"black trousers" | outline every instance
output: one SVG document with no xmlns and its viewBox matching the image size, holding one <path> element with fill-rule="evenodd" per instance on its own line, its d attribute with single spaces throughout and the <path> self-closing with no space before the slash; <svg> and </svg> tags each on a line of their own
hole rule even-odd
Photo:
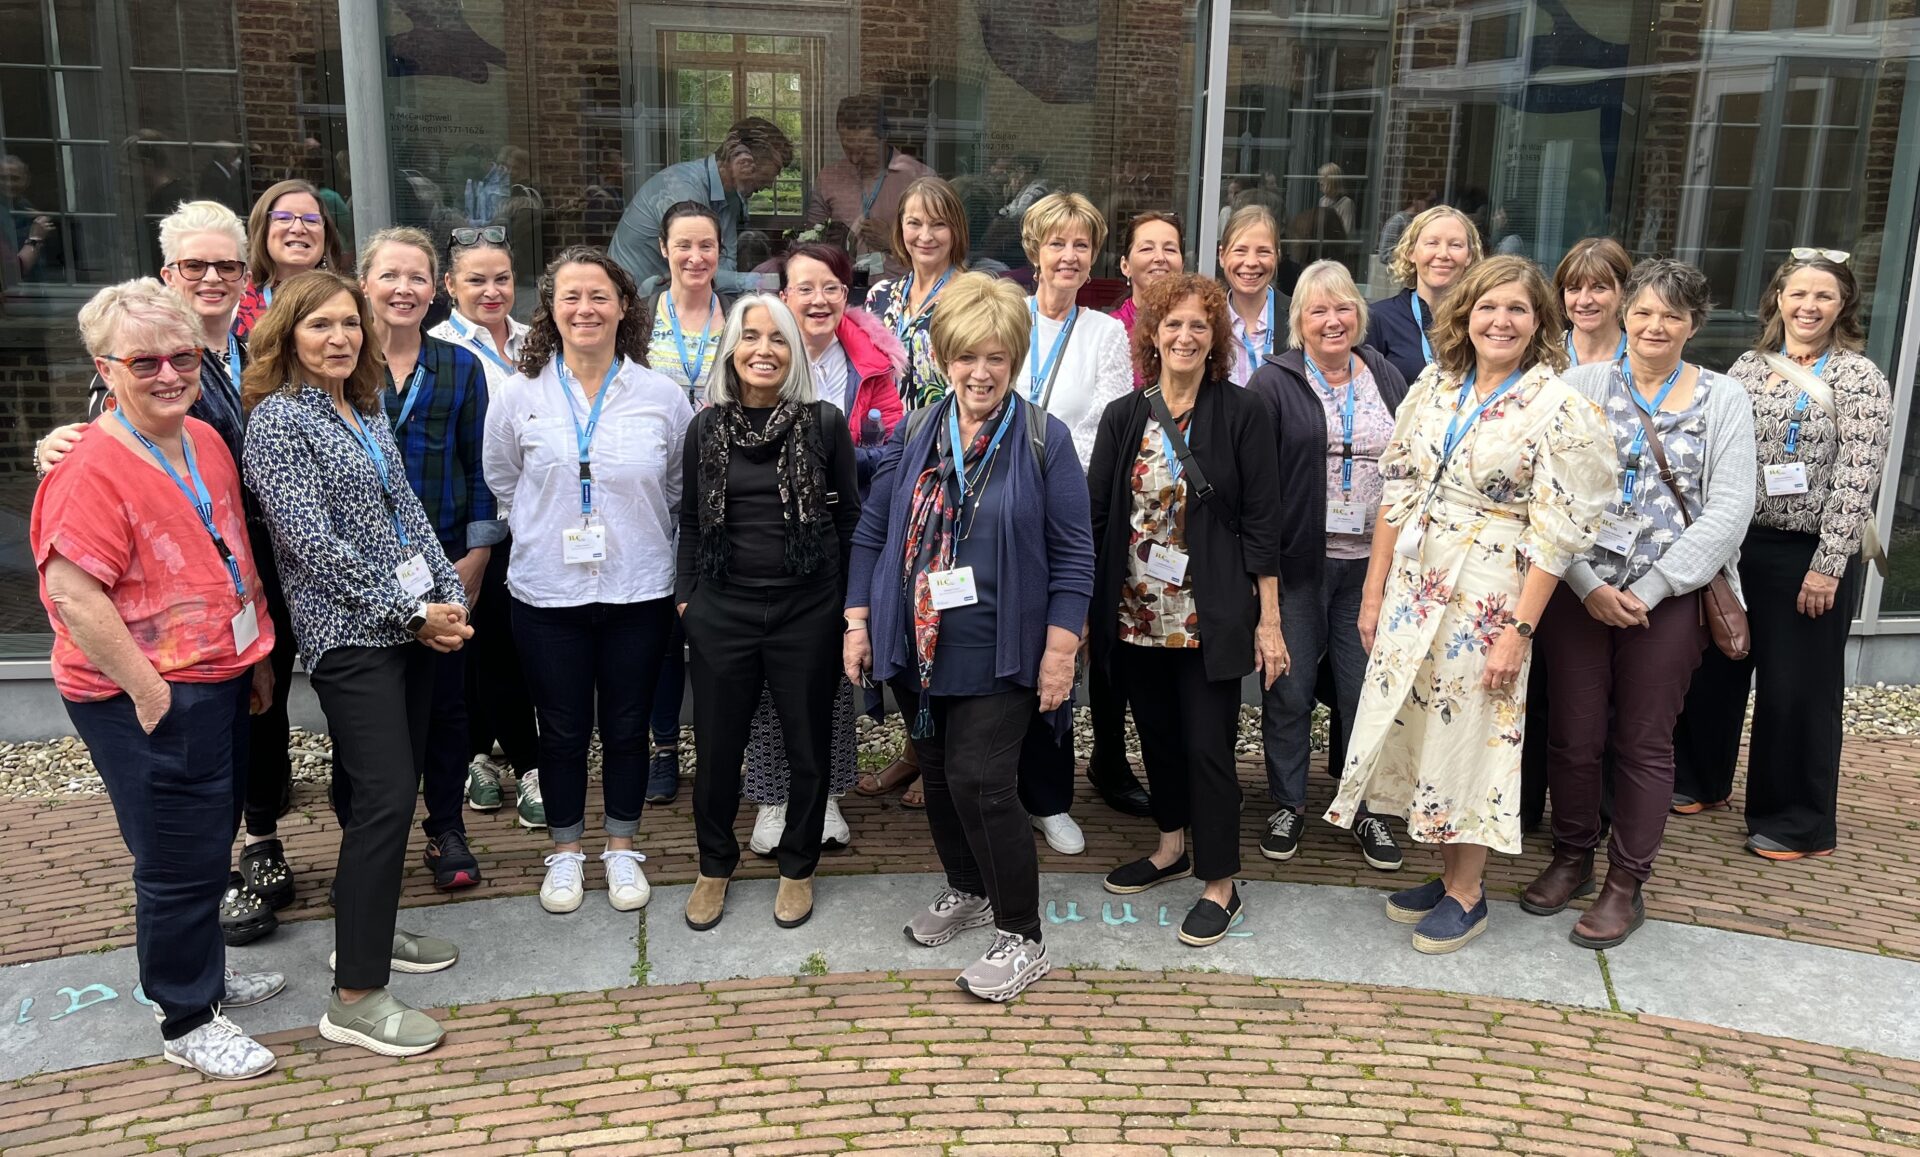
<svg viewBox="0 0 1920 1157">
<path fill-rule="evenodd" d="M 463 650 L 450 653 L 432 652 L 434 672 L 432 704 L 429 717 L 427 754 L 421 789 L 427 809 L 421 827 L 428 839 L 437 839 L 448 831 L 465 831 L 463 815 L 467 765 L 471 748 L 466 688 L 467 657 Z"/>
<path fill-rule="evenodd" d="M 1240 871 L 1238 840 L 1242 795 L 1234 760 L 1240 704 L 1240 679 L 1208 681 L 1199 649 L 1177 649 L 1117 643 L 1114 654 L 1116 679 L 1126 691 L 1139 737 L 1157 827 L 1163 834 L 1190 829 L 1194 874 L 1206 882 L 1232 877 Z"/>
<path fill-rule="evenodd" d="M 1739 570 L 1752 636 L 1752 654 L 1737 663 L 1709 644 L 1675 730 L 1676 792 L 1702 801 L 1717 802 L 1731 795 L 1749 686 L 1757 682 L 1748 766 L 1746 816 L 1750 834 L 1766 836 L 1795 851 L 1827 851 L 1837 845 L 1837 803 L 1843 727 L 1845 643 L 1863 582 L 1861 559 L 1851 558 L 1832 609 L 1815 619 L 1796 611 L 1796 600 L 1817 546 L 1817 536 L 1757 527 L 1751 528 L 1741 548 Z"/>
<path fill-rule="evenodd" d="M 1054 726 L 1037 712 L 1023 741 L 1018 778 L 1019 793 L 1022 804 L 1032 817 L 1043 817 L 1067 813 L 1071 808 L 1076 761 L 1074 736 L 1071 731 L 1061 740 L 1056 741 Z M 1116 750 L 1124 753 L 1124 745 Z"/>
<path fill-rule="evenodd" d="M 799 880 L 811 877 L 818 863 L 830 780 L 833 702 L 838 690 L 841 662 L 843 589 L 837 580 L 790 587 L 752 588 L 704 581 L 694 590 L 682 621 L 690 647 L 696 756 L 693 804 L 701 874 L 711 877 L 731 877 L 741 856 L 734 828 L 739 806 L 743 760 L 763 684 L 768 689 L 779 721 L 790 770 L 786 824 L 777 853 L 782 877 Z M 658 670 L 658 658 L 643 673 Z"/>
<path fill-rule="evenodd" d="M 1042 937 L 1038 891 L 1038 861 L 1029 814 L 1020 801 L 1018 783 L 1021 754 L 1039 705 L 1036 691 L 1024 688 L 980 696 L 932 696 L 930 702 L 935 734 L 913 741 L 920 760 L 929 827 L 950 887 L 970 895 L 987 897 L 993 906 L 996 928 L 1039 941 Z M 916 678 L 903 676 L 893 681 L 895 697 L 910 720 L 920 695 Z"/>
<path fill-rule="evenodd" d="M 1090 758 L 1089 775 L 1098 782 L 1113 767 L 1125 768 L 1127 757 L 1125 737 L 1126 704 L 1123 696 L 1113 685 L 1104 665 L 1089 663 L 1086 672 L 1088 699 L 1093 735 L 1093 748 Z"/>
<path fill-rule="evenodd" d="M 414 642 L 390 647 L 341 647 L 324 652 L 309 677 L 328 722 L 333 745 L 332 794 L 342 830 L 335 887 L 336 953 L 335 984 L 344 989 L 382 988 L 388 981 L 391 946 L 417 786 L 425 770 L 436 654 L 422 644 Z"/>
<path fill-rule="evenodd" d="M 250 548 L 275 632 L 275 643 L 270 656 L 274 677 L 273 700 L 265 712 L 249 717 L 249 751 L 244 810 L 246 830 L 250 836 L 267 837 L 276 833 L 278 818 L 290 807 L 291 761 L 289 752 L 290 726 L 287 705 L 299 645 L 285 600 L 269 531 L 264 523 L 249 523 Z"/>
<path fill-rule="evenodd" d="M 506 582 L 512 547 L 510 539 L 494 545 L 482 581 L 480 597 L 472 610 L 473 637 L 458 654 L 465 657 L 464 687 L 468 728 L 468 756 L 489 755 L 496 740 L 516 774 L 538 767 L 537 737 L 534 706 L 526 685 L 521 658 L 511 625 L 510 596 Z"/>
<path fill-rule="evenodd" d="M 172 706 L 150 736 L 139 724 L 131 698 L 124 694 L 99 702 L 66 702 L 67 712 L 104 782 L 122 835 L 134 861 L 136 944 L 141 987 L 163 1013 L 162 1036 L 174 1040 L 209 1022 L 223 995 L 224 946 L 219 925 L 219 905 L 228 877 L 228 851 L 239 820 L 248 760 L 250 676 L 217 683 L 171 683 Z"/>
</svg>

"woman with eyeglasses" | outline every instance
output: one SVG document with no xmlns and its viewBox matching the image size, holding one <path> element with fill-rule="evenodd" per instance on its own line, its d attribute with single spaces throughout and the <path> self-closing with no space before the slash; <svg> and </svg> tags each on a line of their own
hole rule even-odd
<svg viewBox="0 0 1920 1157">
<path fill-rule="evenodd" d="M 468 657 L 465 673 L 470 744 L 466 794 L 468 808 L 490 814 L 502 807 L 501 766 L 491 757 L 496 743 L 516 777 L 516 815 L 520 826 L 537 829 L 546 825 L 538 771 L 535 715 L 510 623 L 507 581 L 512 544 L 503 520 L 498 524 L 503 537 L 494 543 L 476 596 L 469 606 L 477 637 L 465 650 Z M 478 359 L 491 398 L 513 377 L 529 327 L 511 316 L 515 300 L 515 273 L 505 225 L 453 228 L 444 286 L 454 305 L 448 317 L 429 331 L 431 337 L 469 351 Z"/>
<path fill-rule="evenodd" d="M 256 202 L 246 222 L 250 282 L 237 307 L 233 332 L 244 342 L 260 315 L 271 306 L 277 285 L 302 272 L 322 267 L 344 273 L 353 267 L 336 222 L 322 203 L 322 191 L 306 180 L 292 179 L 273 184 Z"/>
<path fill-rule="evenodd" d="M 1885 564 L 1875 525 L 1875 500 L 1890 443 L 1891 405 L 1887 378 L 1865 355 L 1858 284 L 1845 252 L 1797 247 L 1776 272 L 1760 303 L 1760 341 L 1728 371 L 1752 401 L 1759 468 L 1757 507 L 1739 553 L 1738 572 L 1749 616 L 1752 653 L 1734 662 L 1709 646 L 1676 731 L 1676 778 L 1671 810 L 1683 816 L 1729 805 L 1750 683 L 1756 683 L 1747 772 L 1747 848 L 1762 858 L 1779 862 L 1830 854 L 1836 846 L 1846 640 L 1868 560 Z"/>
<path fill-rule="evenodd" d="M 291 807 L 291 769 L 287 704 L 297 646 L 266 524 L 245 489 L 248 528 L 264 604 L 274 621 L 273 695 L 265 710 L 251 717 L 248 773 L 245 783 L 245 842 L 220 907 L 221 930 L 228 946 L 244 945 L 276 930 L 276 913 L 296 897 L 293 876 L 277 831 L 277 819 Z M 246 345 L 233 332 L 233 316 L 246 281 L 246 233 L 236 214 L 216 201 L 188 202 L 160 222 L 158 233 L 164 263 L 160 280 L 184 300 L 198 322 L 198 340 L 202 349 L 198 391 L 188 413 L 216 430 L 237 463 L 242 450 L 246 417 L 241 402 L 241 376 L 250 360 Z M 77 424 L 48 433 L 36 452 L 43 476 L 68 455 L 91 427 Z M 107 409 L 108 382 L 98 377 L 89 393 L 89 417 L 96 418 Z"/>
</svg>

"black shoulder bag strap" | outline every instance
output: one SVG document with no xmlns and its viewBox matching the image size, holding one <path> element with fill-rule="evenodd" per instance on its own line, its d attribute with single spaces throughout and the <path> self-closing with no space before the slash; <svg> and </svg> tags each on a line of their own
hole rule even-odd
<svg viewBox="0 0 1920 1157">
<path fill-rule="evenodd" d="M 1228 507 L 1224 498 L 1216 499 L 1216 492 L 1202 470 L 1184 435 L 1175 422 L 1159 386 L 1154 384 L 1144 391 L 1152 416 L 1160 424 L 1168 439 L 1179 462 L 1193 497 L 1213 510 L 1225 523 L 1236 538 L 1240 536 L 1240 525 L 1236 514 Z"/>
</svg>

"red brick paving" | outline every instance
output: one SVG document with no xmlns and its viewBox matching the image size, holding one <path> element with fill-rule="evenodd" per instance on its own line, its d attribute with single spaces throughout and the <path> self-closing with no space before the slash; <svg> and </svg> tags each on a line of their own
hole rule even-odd
<svg viewBox="0 0 1920 1157">
<path fill-rule="evenodd" d="M 222 1086 L 158 1061 L 123 1063 L 30 1079 L 0 1090 L 0 1148 L 8 1157 L 340 1153 L 374 1157 L 456 1150 L 465 1157 L 523 1153 L 728 1155 L 739 1157 L 858 1152 L 874 1157 L 1121 1157 L 1350 1152 L 1405 1154 L 1910 1154 L 1920 1148 L 1920 1064 L 1680 1023 L 1482 998 L 1210 975 L 1058 971 L 1011 1006 L 986 1005 L 955 991 L 947 974 L 864 975 L 744 981 L 533 998 L 442 1013 L 451 1032 L 438 1051 L 401 1063 L 326 1042 L 310 1029 L 267 1038 L 283 1059 L 263 1080 Z"/>
<path fill-rule="evenodd" d="M 1738 810 L 1673 819 L 1647 900 L 1651 917 L 1914 959 L 1920 955 L 1920 740 L 1849 738 L 1843 758 L 1839 848 L 1832 857 L 1772 865 L 1742 850 L 1745 829 Z M 7 849 L 0 892 L 0 965 L 132 943 L 130 864 L 104 797 L 56 800 L 0 800 L 0 846 Z M 1248 803 L 1242 821 L 1244 878 L 1394 888 L 1440 870 L 1437 852 L 1411 846 L 1403 872 L 1385 875 L 1368 869 L 1345 834 L 1315 819 L 1296 859 L 1283 865 L 1265 861 L 1256 850 L 1266 817 L 1264 774 L 1256 761 L 1242 761 Z M 490 816 L 466 812 L 469 834 L 487 880 L 480 888 L 452 898 L 436 892 L 417 859 L 423 839 L 416 826 L 402 904 L 410 907 L 473 896 L 533 895 L 544 869 L 545 833 L 520 829 L 509 806 Z M 901 809 L 896 796 L 875 800 L 849 795 L 843 804 L 854 834 L 854 848 L 825 857 L 823 874 L 937 871 L 923 813 Z M 281 831 L 298 880 L 298 898 L 282 919 L 323 918 L 339 839 L 321 787 L 303 783 Z M 1060 856 L 1040 843 L 1043 871 L 1100 872 L 1149 850 L 1152 822 L 1116 815 L 1097 802 L 1083 781 L 1074 810 L 1087 835 L 1088 849 L 1081 857 Z M 674 805 L 649 808 L 640 834 L 650 880 L 658 884 L 691 882 L 697 868 L 687 790 Z M 1543 865 L 1550 847 L 1544 834 L 1529 837 L 1525 856 L 1493 857 L 1488 884 L 1495 893 L 1517 893 Z M 1311 816 L 1317 817 L 1331 795 L 1332 780 L 1317 773 L 1310 778 Z M 775 864 L 747 856 L 742 877 L 772 876 Z M 743 806 L 738 830 L 744 845 L 754 812 Z"/>
</svg>

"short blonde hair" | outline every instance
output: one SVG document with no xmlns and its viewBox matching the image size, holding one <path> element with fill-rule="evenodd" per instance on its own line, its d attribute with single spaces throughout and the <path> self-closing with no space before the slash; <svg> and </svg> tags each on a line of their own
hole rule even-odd
<svg viewBox="0 0 1920 1157">
<path fill-rule="evenodd" d="M 1356 286 L 1348 269 L 1338 261 L 1324 259 L 1312 263 L 1301 273 L 1292 295 L 1288 313 L 1288 338 L 1292 348 L 1305 348 L 1300 326 L 1305 309 L 1316 297 L 1327 297 L 1338 303 L 1352 304 L 1357 310 L 1357 332 L 1352 343 L 1357 346 L 1363 342 L 1369 323 L 1369 307 Z"/>
<path fill-rule="evenodd" d="M 1414 288 L 1418 276 L 1412 257 L 1415 246 L 1424 230 L 1442 219 L 1456 220 L 1463 226 L 1468 238 L 1470 264 L 1479 262 L 1485 256 L 1479 231 L 1469 216 L 1451 206 L 1436 205 L 1415 216 L 1402 233 L 1392 253 L 1391 271 L 1395 279 L 1405 288 Z"/>
<path fill-rule="evenodd" d="M 1050 237 L 1069 234 L 1076 229 L 1084 230 L 1089 235 L 1092 250 L 1097 253 L 1102 249 L 1109 229 L 1104 217 L 1090 200 L 1079 193 L 1055 192 L 1042 197 L 1026 210 L 1021 222 L 1021 239 L 1023 248 L 1029 260 L 1038 263 L 1040 246 Z"/>
<path fill-rule="evenodd" d="M 366 240 L 359 253 L 356 274 L 362 282 L 368 277 L 374 259 L 382 248 L 390 244 L 411 246 L 425 254 L 429 265 L 429 280 L 437 283 L 439 274 L 438 257 L 437 251 L 431 239 L 423 230 L 408 226 L 396 226 L 379 230 Z"/>
<path fill-rule="evenodd" d="M 943 377 L 946 365 L 956 356 L 998 340 L 1012 357 L 1011 372 L 1017 377 L 1027 355 L 1032 322 L 1026 297 L 1015 283 L 980 272 L 967 272 L 956 276 L 943 292 L 930 326 L 930 339 Z"/>
<path fill-rule="evenodd" d="M 1520 368 L 1525 370 L 1542 363 L 1557 373 L 1567 368 L 1570 359 L 1562 344 L 1563 327 L 1559 303 L 1543 272 L 1529 259 L 1514 255 L 1501 255 L 1473 264 L 1449 290 L 1436 309 L 1431 334 L 1434 360 L 1441 370 L 1459 379 L 1475 366 L 1476 356 L 1470 340 L 1469 322 L 1477 302 L 1490 291 L 1508 284 L 1519 284 L 1528 295 L 1538 323 L 1535 333 L 1521 357 Z"/>
<path fill-rule="evenodd" d="M 178 259 L 178 247 L 188 237 L 211 233 L 234 241 L 237 259 L 245 261 L 247 257 L 247 234 L 245 226 L 231 209 L 217 201 L 197 200 L 182 203 L 159 223 L 158 236 L 163 263 L 171 265 Z"/>
<path fill-rule="evenodd" d="M 94 295 L 78 313 L 78 324 L 85 350 L 93 357 L 132 356 L 120 344 L 123 339 L 155 339 L 155 347 L 140 352 L 168 354 L 189 346 L 199 348 L 204 344 L 201 325 L 182 296 L 153 278 L 141 278 L 106 287 Z"/>
</svg>

